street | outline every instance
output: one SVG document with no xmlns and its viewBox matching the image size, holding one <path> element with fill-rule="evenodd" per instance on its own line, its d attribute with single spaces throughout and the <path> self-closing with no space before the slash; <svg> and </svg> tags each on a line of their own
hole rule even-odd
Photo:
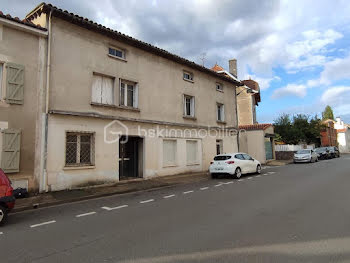
<svg viewBox="0 0 350 263">
<path fill-rule="evenodd" d="M 113 196 L 17 213 L 10 215 L 8 224 L 0 229 L 1 262 L 15 263 L 26 262 L 155 262 L 350 262 L 350 155 L 343 155 L 339 158 L 308 164 L 294 164 L 278 167 L 268 167 L 262 171 L 262 175 L 247 175 L 238 180 L 223 178 L 150 191 Z"/>
</svg>

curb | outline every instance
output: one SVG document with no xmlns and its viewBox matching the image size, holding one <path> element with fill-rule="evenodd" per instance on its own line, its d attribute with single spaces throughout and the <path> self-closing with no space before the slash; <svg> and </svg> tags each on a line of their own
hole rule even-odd
<svg viewBox="0 0 350 263">
<path fill-rule="evenodd" d="M 157 190 L 166 188 L 170 188 L 175 186 L 178 185 L 182 185 L 190 182 L 175 182 L 173 183 L 164 183 L 163 185 L 157 186 L 141 189 L 127 189 L 123 191 L 117 192 L 111 192 L 96 194 L 88 195 L 81 197 L 74 198 L 63 200 L 59 200 L 51 202 L 43 203 L 39 203 L 37 207 L 34 207 L 34 204 L 20 207 L 16 208 L 16 207 L 12 210 L 10 214 L 20 213 L 21 212 L 33 210 L 37 210 L 42 208 L 46 208 L 55 206 L 69 203 L 73 203 L 88 200 L 96 199 L 104 197 L 119 195 L 123 195 L 135 193 L 145 192 Z M 198 181 L 201 181 L 207 178 L 207 173 L 206 173 L 195 175 L 199 177 Z"/>
</svg>

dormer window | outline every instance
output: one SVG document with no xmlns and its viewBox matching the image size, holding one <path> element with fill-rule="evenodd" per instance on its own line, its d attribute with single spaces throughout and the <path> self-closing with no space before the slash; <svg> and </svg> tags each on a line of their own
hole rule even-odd
<svg viewBox="0 0 350 263">
<path fill-rule="evenodd" d="M 183 79 L 189 81 L 193 82 L 193 74 L 189 72 L 184 71 L 183 74 Z"/>
<path fill-rule="evenodd" d="M 125 50 L 119 49 L 120 48 L 109 47 L 109 55 L 115 57 L 123 59 L 125 59 Z"/>
</svg>

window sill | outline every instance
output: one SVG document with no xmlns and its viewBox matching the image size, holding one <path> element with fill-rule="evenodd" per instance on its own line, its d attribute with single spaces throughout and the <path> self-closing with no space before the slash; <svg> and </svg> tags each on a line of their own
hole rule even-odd
<svg viewBox="0 0 350 263">
<path fill-rule="evenodd" d="M 226 124 L 226 121 L 223 121 L 217 120 L 217 123 L 220 124 Z"/>
<path fill-rule="evenodd" d="M 194 81 L 192 80 L 187 79 L 183 78 L 183 80 L 188 81 L 186 82 L 194 83 Z"/>
<path fill-rule="evenodd" d="M 216 89 L 216 91 L 223 93 L 224 93 L 224 91 L 219 89 Z"/>
<path fill-rule="evenodd" d="M 62 169 L 65 170 L 77 170 L 90 169 L 94 169 L 97 168 L 93 165 L 89 165 L 83 166 L 85 165 L 80 166 L 76 165 L 77 166 L 66 166 Z"/>
<path fill-rule="evenodd" d="M 140 112 L 140 109 L 139 108 L 135 108 L 126 106 L 122 106 L 113 104 L 114 105 L 109 104 L 105 104 L 93 102 L 89 103 L 93 106 L 98 106 L 110 108 L 115 108 L 123 110 L 128 110 L 133 111 Z"/>
<path fill-rule="evenodd" d="M 199 163 L 189 163 L 185 165 L 189 166 L 196 166 L 201 164 Z"/>
<path fill-rule="evenodd" d="M 123 58 L 116 56 L 115 56 L 108 54 L 108 56 L 114 59 L 121 60 L 119 61 L 127 62 L 127 60 Z"/>
<path fill-rule="evenodd" d="M 168 165 L 163 165 L 163 168 L 167 168 L 175 167 L 179 166 L 175 164 L 170 164 Z"/>
<path fill-rule="evenodd" d="M 197 118 L 193 116 L 188 116 L 184 115 L 183 117 L 184 119 L 195 120 L 193 121 L 197 120 Z"/>
</svg>

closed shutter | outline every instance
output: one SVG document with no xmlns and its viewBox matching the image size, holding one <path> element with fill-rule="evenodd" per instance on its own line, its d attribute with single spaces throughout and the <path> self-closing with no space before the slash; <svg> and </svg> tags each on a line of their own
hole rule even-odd
<svg viewBox="0 0 350 263">
<path fill-rule="evenodd" d="M 114 100 L 114 96 L 113 92 L 114 86 L 114 79 L 107 77 L 103 77 L 102 82 L 102 100 L 101 98 L 102 104 L 105 104 L 112 105 Z"/>
<path fill-rule="evenodd" d="M 12 104 L 23 104 L 24 96 L 24 67 L 25 66 L 12 63 L 7 63 L 6 66 L 7 75 L 6 80 L 6 97 L 5 99 L 7 103 Z"/>
<path fill-rule="evenodd" d="M 101 103 L 102 103 L 101 99 L 102 89 L 102 76 L 97 75 L 93 75 L 92 95 L 92 102 Z"/>
<path fill-rule="evenodd" d="M 12 173 L 19 172 L 20 156 L 20 147 L 21 131 L 17 129 L 7 129 L 2 131 L 3 135 L 3 145 L 2 154 L 1 167 L 4 171 L 6 173 Z"/>
<path fill-rule="evenodd" d="M 197 157 L 197 141 L 188 140 L 187 142 L 186 140 L 186 148 L 187 160 L 187 164 L 194 164 L 198 162 Z"/>
<path fill-rule="evenodd" d="M 163 163 L 165 166 L 168 165 L 175 165 L 176 163 L 176 151 L 177 141 L 175 140 L 163 140 Z"/>
</svg>

